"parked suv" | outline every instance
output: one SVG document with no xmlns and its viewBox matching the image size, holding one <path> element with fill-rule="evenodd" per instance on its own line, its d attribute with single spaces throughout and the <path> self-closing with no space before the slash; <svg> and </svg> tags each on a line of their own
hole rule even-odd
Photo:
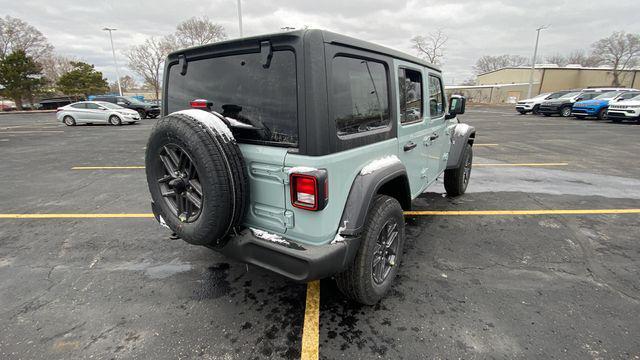
<svg viewBox="0 0 640 360">
<path fill-rule="evenodd" d="M 413 56 L 356 39 L 321 30 L 302 30 L 222 42 L 170 53 L 164 73 L 163 117 L 155 124 L 149 139 L 145 158 L 147 179 L 156 219 L 190 244 L 203 245 L 229 256 L 302 282 L 335 275 L 340 290 L 349 298 L 369 305 L 377 302 L 390 288 L 402 258 L 405 239 L 404 211 L 411 209 L 411 201 L 443 175 L 446 192 L 453 197 L 465 193 L 472 169 L 472 146 L 476 135 L 474 128 L 458 121 L 455 115 L 464 113 L 466 99 L 454 96 L 447 107 L 440 69 Z"/>
<path fill-rule="evenodd" d="M 592 99 L 601 94 L 601 92 L 593 91 L 575 91 L 564 94 L 556 99 L 545 101 L 539 106 L 539 113 L 545 116 L 550 116 L 556 114 L 564 117 L 571 116 L 573 104 L 577 101 L 587 100 Z"/>
<path fill-rule="evenodd" d="M 525 114 L 529 112 L 537 115 L 539 112 L 539 108 L 540 104 L 547 100 L 555 99 L 572 91 L 557 91 L 559 92 L 548 93 L 544 93 L 529 99 L 525 99 L 517 102 L 516 106 L 516 110 L 521 114 Z"/>
<path fill-rule="evenodd" d="M 632 98 L 619 101 L 615 103 L 610 104 L 607 113 L 607 118 L 612 120 L 614 122 L 631 121 L 635 121 L 640 123 L 640 94 Z"/>
<path fill-rule="evenodd" d="M 141 119 L 150 118 L 154 118 L 158 117 L 160 113 L 160 109 L 158 105 L 147 103 L 139 100 L 133 97 L 124 96 L 100 95 L 93 98 L 94 101 L 101 101 L 110 102 L 129 109 L 135 110 L 139 114 Z"/>
<path fill-rule="evenodd" d="M 620 90 L 610 91 L 602 93 L 590 100 L 583 100 L 575 103 L 572 108 L 572 115 L 579 119 L 582 119 L 586 117 L 596 117 L 601 120 L 606 118 L 607 111 L 609 104 L 613 104 L 619 101 L 632 98 L 640 94 L 638 91 Z"/>
</svg>

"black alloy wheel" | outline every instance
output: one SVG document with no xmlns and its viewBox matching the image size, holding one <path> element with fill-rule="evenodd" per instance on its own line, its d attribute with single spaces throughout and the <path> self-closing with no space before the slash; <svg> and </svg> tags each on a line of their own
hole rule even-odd
<svg viewBox="0 0 640 360">
<path fill-rule="evenodd" d="M 164 170 L 164 175 L 156 180 L 159 184 L 162 196 L 167 206 L 180 221 L 188 223 L 194 222 L 201 215 L 203 200 L 203 193 L 198 172 L 190 155 L 182 148 L 175 144 L 167 144 L 161 150 L 158 156 Z"/>
<path fill-rule="evenodd" d="M 398 225 L 394 218 L 390 218 L 384 225 L 375 245 L 374 250 L 374 254 L 372 264 L 372 274 L 374 282 L 379 285 L 384 283 L 394 266 L 397 266 L 396 262 L 398 251 Z"/>
</svg>

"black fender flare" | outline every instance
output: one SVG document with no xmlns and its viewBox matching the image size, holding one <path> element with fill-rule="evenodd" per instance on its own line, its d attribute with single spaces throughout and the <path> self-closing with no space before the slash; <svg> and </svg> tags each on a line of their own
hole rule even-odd
<svg viewBox="0 0 640 360">
<path fill-rule="evenodd" d="M 343 212 L 340 223 L 339 234 L 343 236 L 358 236 L 362 231 L 368 211 L 375 196 L 384 185 L 394 181 L 393 188 L 395 195 L 405 210 L 409 209 L 411 205 L 411 197 L 406 168 L 400 161 L 381 168 L 367 174 L 358 173 L 352 184 Z"/>
<path fill-rule="evenodd" d="M 448 157 L 446 169 L 451 169 L 458 168 L 462 159 L 462 153 L 467 143 L 474 144 L 476 133 L 475 127 L 463 123 L 459 123 L 450 129 L 451 133 L 451 144 Z"/>
</svg>

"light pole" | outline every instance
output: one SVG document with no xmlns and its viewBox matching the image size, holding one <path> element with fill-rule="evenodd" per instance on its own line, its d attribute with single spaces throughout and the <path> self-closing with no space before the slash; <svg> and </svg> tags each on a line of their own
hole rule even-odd
<svg viewBox="0 0 640 360">
<path fill-rule="evenodd" d="M 529 79 L 529 83 L 528 87 L 527 98 L 531 98 L 532 89 L 534 72 L 538 46 L 539 41 L 540 31 L 549 28 L 547 27 L 549 26 L 545 25 L 536 29 L 537 32 L 535 45 L 534 50 L 531 67 Z"/>
<path fill-rule="evenodd" d="M 115 65 L 119 95 L 122 96 L 122 87 L 121 87 L 119 71 L 117 62 L 115 52 L 112 36 L 112 31 L 114 31 L 118 29 L 105 27 L 101 30 L 108 31 L 109 33 L 110 41 L 112 50 L 113 60 Z"/>
<path fill-rule="evenodd" d="M 240 37 L 243 37 L 243 32 L 242 17 L 241 0 L 237 0 L 238 16 L 239 29 L 239 33 Z"/>
</svg>

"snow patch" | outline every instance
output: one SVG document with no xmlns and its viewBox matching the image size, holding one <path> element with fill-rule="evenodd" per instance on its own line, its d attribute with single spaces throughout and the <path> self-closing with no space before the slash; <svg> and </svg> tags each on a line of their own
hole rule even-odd
<svg viewBox="0 0 640 360">
<path fill-rule="evenodd" d="M 394 155 L 390 155 L 373 161 L 368 164 L 364 167 L 362 169 L 360 173 L 362 175 L 367 175 L 372 173 L 377 170 L 384 168 L 397 163 L 400 163 L 400 159 Z"/>
<path fill-rule="evenodd" d="M 319 170 L 317 168 L 301 166 L 297 166 L 289 169 L 287 172 L 289 175 L 293 173 L 306 173 L 315 171 Z"/>
<path fill-rule="evenodd" d="M 454 136 L 464 136 L 471 128 L 468 124 L 462 123 L 460 123 L 455 126 L 455 131 Z"/>
<path fill-rule="evenodd" d="M 162 216 L 163 215 L 159 215 L 159 221 L 160 225 L 168 229 L 169 229 L 169 227 L 166 223 Z"/>
<path fill-rule="evenodd" d="M 225 123 L 221 119 L 222 115 L 212 112 L 205 111 L 197 109 L 187 109 L 172 113 L 173 114 L 183 114 L 191 117 L 203 123 L 204 124 L 216 133 L 220 135 L 227 141 L 234 140 L 234 137 L 231 131 Z"/>
<path fill-rule="evenodd" d="M 233 118 L 227 117 L 224 118 L 228 121 L 231 126 L 239 128 L 252 129 L 256 129 L 255 127 L 250 124 L 247 124 L 239 121 Z"/>
<path fill-rule="evenodd" d="M 250 228 L 254 236 L 255 236 L 261 239 L 268 241 L 285 245 L 289 245 L 289 242 L 281 237 L 281 236 L 264 231 L 259 229 L 251 228 Z"/>
<path fill-rule="evenodd" d="M 346 219 L 343 223 L 343 226 L 339 227 L 339 228 L 334 238 L 331 242 L 330 244 L 335 244 L 340 243 L 345 241 L 345 239 L 342 235 L 341 237 L 341 232 L 345 230 L 348 222 Z"/>
</svg>

